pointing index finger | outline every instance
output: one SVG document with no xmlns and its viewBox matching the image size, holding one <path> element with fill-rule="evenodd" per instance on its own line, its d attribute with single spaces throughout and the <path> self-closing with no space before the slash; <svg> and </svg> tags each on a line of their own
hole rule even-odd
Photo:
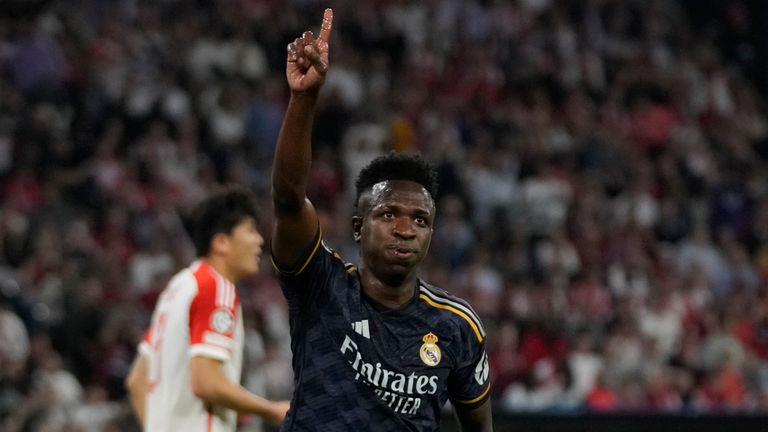
<svg viewBox="0 0 768 432">
<path fill-rule="evenodd" d="M 333 20 L 333 12 L 331 8 L 325 9 L 322 23 L 321 28 L 319 35 L 319 39 L 327 43 L 329 41 L 331 33 Z"/>
</svg>

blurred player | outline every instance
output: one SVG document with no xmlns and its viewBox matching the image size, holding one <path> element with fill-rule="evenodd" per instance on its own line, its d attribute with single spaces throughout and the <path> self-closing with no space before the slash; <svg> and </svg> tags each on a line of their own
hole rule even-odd
<svg viewBox="0 0 768 432">
<path fill-rule="evenodd" d="M 483 432 L 492 430 L 487 358 L 484 347 L 485 333 L 477 315 L 465 302 L 417 278 L 417 269 L 428 251 L 435 215 L 436 176 L 431 166 L 416 156 L 390 155 L 376 159 L 361 171 L 356 183 L 355 213 L 352 223 L 355 241 L 359 244 L 362 260 L 359 268 L 343 260 L 323 243 L 317 214 L 306 193 L 311 157 L 310 135 L 317 98 L 329 66 L 328 47 L 333 17 L 331 10 L 326 10 L 318 39 L 308 31 L 288 46 L 287 77 L 292 94 L 278 141 L 273 171 L 273 196 L 276 219 L 272 254 L 289 304 L 295 385 L 291 408 L 281 430 L 285 431 L 434 431 L 439 429 L 440 410 L 450 398 L 464 432 Z"/>
<path fill-rule="evenodd" d="M 256 208 L 247 192 L 234 190 L 213 196 L 201 203 L 195 211 L 193 240 L 200 259 L 173 277 L 161 295 L 131 371 L 126 381 L 133 409 L 146 432 L 189 431 L 222 432 L 235 430 L 237 413 L 255 413 L 274 425 L 281 423 L 288 407 L 288 402 L 272 402 L 254 395 L 239 385 L 242 361 L 244 329 L 240 304 L 234 282 L 258 272 L 263 239 L 256 227 Z"/>
</svg>

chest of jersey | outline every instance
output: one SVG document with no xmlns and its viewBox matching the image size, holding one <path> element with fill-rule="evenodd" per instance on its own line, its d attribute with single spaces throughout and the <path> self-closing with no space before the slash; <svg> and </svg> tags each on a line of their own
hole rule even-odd
<svg viewBox="0 0 768 432">
<path fill-rule="evenodd" d="M 479 322 L 466 304 L 420 282 L 412 300 L 397 309 L 385 309 L 363 296 L 358 271 L 324 246 L 309 257 L 298 274 L 281 273 L 281 286 L 288 302 L 296 389 L 284 430 L 308 430 L 435 431 L 439 429 L 440 411 L 448 398 L 459 403 L 473 403 L 480 400 L 488 389 L 485 377 L 478 381 L 471 371 L 482 362 L 482 331 Z"/>
<path fill-rule="evenodd" d="M 333 335 L 340 354 L 344 357 L 356 382 L 369 387 L 386 404 L 399 415 L 414 416 L 428 405 L 442 405 L 447 397 L 447 383 L 450 372 L 455 365 L 455 358 L 450 333 L 436 317 L 432 317 L 413 302 L 400 310 L 383 312 L 378 310 L 366 300 L 354 289 L 340 294 L 347 298 L 334 301 L 339 313 L 333 315 Z"/>
<path fill-rule="evenodd" d="M 439 346 L 439 338 L 429 331 L 426 336 L 430 341 L 419 344 L 414 335 L 403 335 L 396 337 L 391 334 L 376 334 L 381 328 L 381 322 L 373 326 L 370 319 L 358 321 L 360 325 L 352 324 L 365 330 L 367 322 L 369 336 L 356 332 L 353 327 L 340 343 L 340 350 L 355 375 L 355 380 L 367 385 L 391 408 L 400 415 L 415 415 L 427 400 L 435 398 L 443 400 L 450 367 L 448 362 Z"/>
</svg>

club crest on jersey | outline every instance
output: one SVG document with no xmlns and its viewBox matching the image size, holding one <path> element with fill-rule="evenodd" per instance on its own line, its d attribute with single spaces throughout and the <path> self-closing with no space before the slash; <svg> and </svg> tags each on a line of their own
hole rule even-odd
<svg viewBox="0 0 768 432">
<path fill-rule="evenodd" d="M 218 308 L 211 316 L 211 328 L 217 332 L 221 334 L 226 334 L 230 333 L 233 329 L 234 325 L 234 317 L 232 313 L 228 309 L 224 308 Z"/>
<path fill-rule="evenodd" d="M 438 337 L 431 332 L 426 335 L 422 339 L 424 343 L 420 349 L 420 357 L 423 363 L 429 366 L 434 366 L 438 365 L 441 359 L 441 350 L 437 345 Z"/>
</svg>

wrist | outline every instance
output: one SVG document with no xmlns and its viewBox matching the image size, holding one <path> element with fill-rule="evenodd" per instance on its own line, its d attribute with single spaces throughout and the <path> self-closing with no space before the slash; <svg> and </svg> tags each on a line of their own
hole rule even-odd
<svg viewBox="0 0 768 432">
<path fill-rule="evenodd" d="M 313 89 L 301 90 L 291 90 L 291 98 L 300 101 L 315 102 L 319 96 L 319 92 L 320 88 L 318 87 Z"/>
</svg>

